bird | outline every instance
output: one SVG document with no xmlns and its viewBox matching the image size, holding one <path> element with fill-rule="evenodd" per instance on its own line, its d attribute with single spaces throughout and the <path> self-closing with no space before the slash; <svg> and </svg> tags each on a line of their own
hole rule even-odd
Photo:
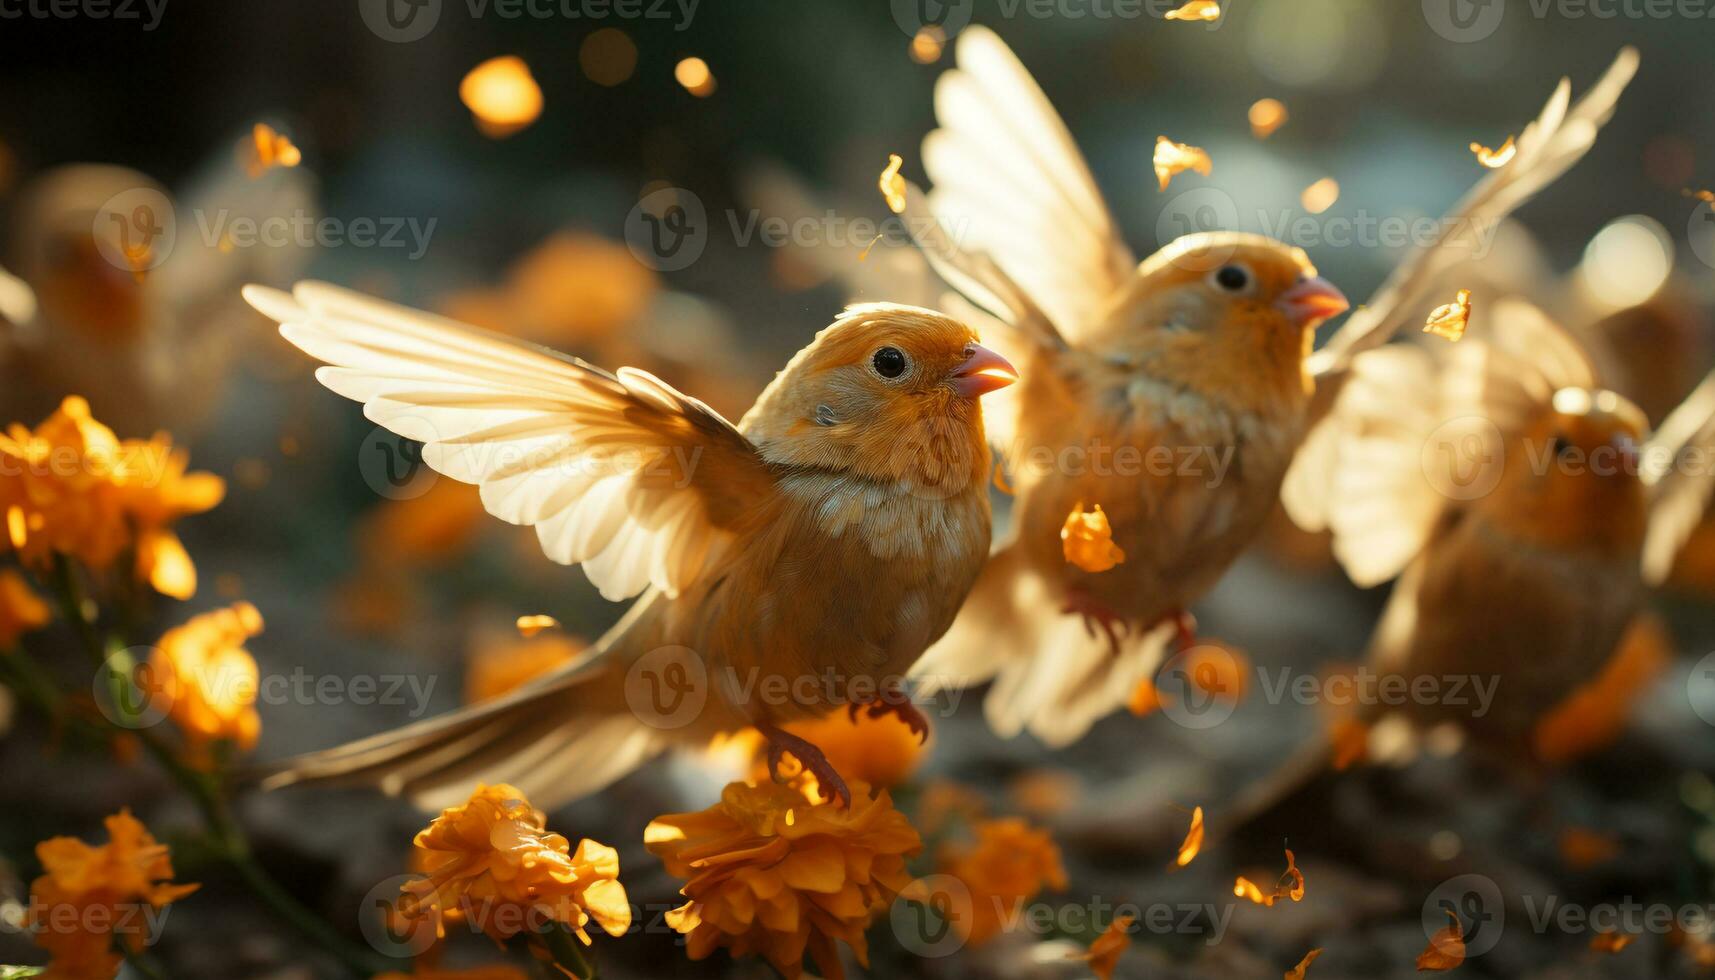
<svg viewBox="0 0 1715 980">
<path fill-rule="evenodd" d="M 1009 473 L 1014 500 L 1010 524 L 954 627 L 913 669 L 924 692 L 993 681 L 983 706 L 991 729 L 1008 738 L 1027 731 L 1051 747 L 1071 744 L 1159 669 L 1171 643 L 1183 650 L 1196 639 L 1188 608 L 1213 586 L 1264 525 L 1294 458 L 1308 447 L 1356 355 L 1384 344 L 1416 316 L 1438 271 L 1471 249 L 1464 232 L 1449 231 L 1399 264 L 1371 300 L 1313 352 L 1315 327 L 1349 307 L 1343 293 L 1320 276 L 1302 249 L 1237 231 L 1201 231 L 1172 241 L 1140 264 L 1126 245 L 1070 133 L 1029 73 L 995 32 L 975 25 L 960 33 L 954 67 L 937 80 L 934 102 L 939 126 L 924 139 L 921 158 L 932 189 L 906 183 L 902 215 L 927 259 L 955 294 L 936 305 L 979 326 L 1022 370 L 1023 383 L 985 406 L 987 425 Z M 1451 210 L 1441 228 L 1469 230 L 1493 225 L 1583 157 L 1636 68 L 1636 52 L 1626 48 L 1600 82 L 1575 105 L 1564 78 L 1535 122 L 1519 134 L 1516 157 L 1481 181 Z M 1068 562 L 1060 535 L 1072 511 L 1100 505 L 1124 560 L 1102 572 Z"/>
<path fill-rule="evenodd" d="M 1665 580 L 1715 495 L 1715 372 L 1710 373 L 1652 432 L 1642 409 L 1603 385 L 1593 356 L 1576 338 L 1527 301 L 1511 298 L 1496 303 L 1481 336 L 1450 348 L 1398 343 L 1360 355 L 1326 422 L 1339 436 L 1316 475 L 1293 474 L 1302 487 L 1317 481 L 1322 491 L 1295 500 L 1291 511 L 1304 527 L 1330 531 L 1336 555 L 1357 585 L 1396 581 L 1368 647 L 1367 662 L 1373 678 L 1399 678 L 1394 690 L 1444 693 L 1362 702 L 1354 713 L 1356 746 L 1324 732 L 1226 809 L 1219 835 L 1254 822 L 1334 765 L 1336 754 L 1396 765 L 1411 760 L 1424 732 L 1441 727 L 1502 771 L 1539 774 L 1546 768 L 1539 725 L 1577 689 L 1595 680 L 1645 610 L 1648 590 Z M 1487 681 L 1488 696 L 1470 693 Z"/>
<path fill-rule="evenodd" d="M 97 414 L 124 414 L 140 430 L 169 429 L 184 439 L 206 430 L 237 364 L 257 353 L 254 314 L 237 297 L 245 282 L 289 283 L 307 263 L 311 248 L 305 243 L 267 244 L 232 238 L 233 229 L 284 226 L 293 221 L 314 223 L 319 214 L 315 176 L 300 167 L 277 167 L 252 176 L 224 139 L 188 182 L 170 189 L 135 169 L 114 165 L 81 163 L 58 166 L 33 177 L 21 189 L 6 232 L 16 260 L 10 271 L 0 270 L 0 411 L 13 418 L 45 414 L 68 391 L 87 392 Z"/>
<path fill-rule="evenodd" d="M 323 283 L 301 281 L 289 293 L 252 285 L 243 294 L 293 344 L 326 364 L 315 375 L 328 389 L 363 404 L 366 418 L 423 446 L 423 461 L 443 476 L 479 485 L 484 508 L 504 521 L 534 526 L 546 556 L 563 564 L 578 563 L 608 600 L 642 595 L 611 630 L 571 664 L 506 696 L 335 748 L 288 759 L 261 776 L 265 788 L 318 781 L 373 784 L 431 810 L 461 800 L 475 782 L 508 782 L 549 808 L 598 790 L 666 749 L 754 725 L 767 738 L 773 767 L 789 752 L 829 795 L 849 804 L 850 790 L 815 746 L 780 726 L 842 707 L 896 712 L 923 735 L 927 723 L 904 694 L 903 672 L 947 627 L 982 565 L 991 535 L 987 482 L 990 461 L 977 399 L 1014 382 L 1018 374 L 965 324 L 929 310 L 881 303 L 848 307 L 787 363 L 737 425 L 646 372 L 626 367 L 611 374 L 570 356 Z"/>
</svg>

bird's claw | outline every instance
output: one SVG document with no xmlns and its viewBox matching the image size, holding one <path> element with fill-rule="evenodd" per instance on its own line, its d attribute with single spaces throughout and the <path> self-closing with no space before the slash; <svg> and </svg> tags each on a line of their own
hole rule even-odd
<svg viewBox="0 0 1715 980">
<path fill-rule="evenodd" d="M 849 717 L 855 722 L 860 710 L 864 710 L 872 718 L 877 718 L 892 713 L 919 739 L 919 744 L 926 744 L 930 730 L 929 720 L 911 701 L 908 695 L 896 688 L 891 688 L 871 697 L 852 701 L 848 706 Z"/>
<path fill-rule="evenodd" d="M 770 775 L 777 781 L 784 782 L 790 778 L 782 774 L 783 756 L 789 752 L 798 763 L 801 771 L 811 774 L 824 796 L 849 809 L 851 805 L 851 793 L 845 781 L 819 748 L 807 740 L 769 724 L 756 725 L 768 742 L 767 758 Z"/>
<path fill-rule="evenodd" d="M 1162 618 L 1162 621 L 1170 621 L 1174 624 L 1177 652 L 1183 653 L 1198 644 L 1197 623 L 1195 617 L 1185 609 L 1179 608 L 1170 612 Z"/>
<path fill-rule="evenodd" d="M 1121 640 L 1127 630 L 1127 622 L 1124 616 L 1102 602 L 1080 590 L 1072 590 L 1060 612 L 1067 614 L 1081 615 L 1087 633 L 1093 640 L 1097 635 L 1098 627 L 1107 640 L 1113 653 L 1117 658 L 1121 651 Z"/>
</svg>

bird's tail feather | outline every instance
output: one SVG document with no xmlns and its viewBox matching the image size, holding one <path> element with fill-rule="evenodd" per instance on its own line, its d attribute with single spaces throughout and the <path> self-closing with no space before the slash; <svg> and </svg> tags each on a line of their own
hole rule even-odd
<svg viewBox="0 0 1715 980">
<path fill-rule="evenodd" d="M 257 774 L 266 790 L 308 782 L 331 785 L 375 785 L 391 796 L 404 796 L 427 811 L 461 803 L 478 783 L 510 782 L 541 808 L 550 809 L 605 787 L 660 752 L 667 745 L 660 732 L 640 721 L 624 707 L 623 670 L 604 644 L 598 643 L 571 665 L 505 696 L 333 748 L 294 757 Z"/>
</svg>

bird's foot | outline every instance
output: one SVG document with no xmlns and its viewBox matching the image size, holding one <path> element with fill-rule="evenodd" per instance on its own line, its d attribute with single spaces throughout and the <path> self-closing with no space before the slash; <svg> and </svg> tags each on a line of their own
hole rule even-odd
<svg viewBox="0 0 1715 980">
<path fill-rule="evenodd" d="M 1197 623 L 1195 617 L 1183 608 L 1175 608 L 1162 616 L 1156 624 L 1171 622 L 1174 626 L 1176 652 L 1182 653 L 1198 645 Z"/>
<path fill-rule="evenodd" d="M 848 707 L 850 718 L 855 721 L 860 710 L 865 711 L 872 719 L 888 714 L 893 714 L 908 727 L 911 732 L 918 736 L 920 744 L 927 743 L 930 727 L 928 719 L 914 704 L 907 693 L 899 687 L 888 687 L 874 695 L 852 701 Z"/>
<path fill-rule="evenodd" d="M 1082 617 L 1086 631 L 1092 638 L 1096 637 L 1098 627 L 1106 637 L 1116 658 L 1121 652 L 1121 640 L 1127 629 L 1127 618 L 1106 604 L 1080 589 L 1074 588 L 1068 592 L 1066 602 L 1060 611 L 1065 614 L 1076 614 Z"/>
<path fill-rule="evenodd" d="M 799 764 L 801 770 L 811 775 L 824 796 L 849 809 L 851 804 L 851 793 L 844 780 L 819 748 L 808 740 L 767 723 L 755 724 L 768 742 L 767 758 L 770 773 L 778 781 L 786 781 L 781 772 L 784 754 L 790 753 Z"/>
</svg>

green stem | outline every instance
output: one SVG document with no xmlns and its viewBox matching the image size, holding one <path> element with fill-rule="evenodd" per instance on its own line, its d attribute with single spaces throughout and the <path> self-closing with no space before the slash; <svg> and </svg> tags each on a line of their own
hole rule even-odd
<svg viewBox="0 0 1715 980">
<path fill-rule="evenodd" d="M 597 980 L 598 970 L 586 955 L 577 937 L 563 926 L 555 925 L 536 934 L 556 965 L 566 970 L 579 980 Z"/>
<path fill-rule="evenodd" d="M 302 905 L 257 863 L 241 825 L 234 819 L 217 777 L 185 765 L 159 735 L 146 727 L 122 729 L 136 735 L 161 766 L 191 797 L 201 814 L 217 850 L 259 898 L 277 914 L 359 977 L 392 970 L 394 963 L 348 943 L 333 927 Z M 55 589 L 67 618 L 73 623 L 90 658 L 106 670 L 111 659 L 126 648 L 117 636 L 103 645 L 93 621 L 86 615 L 86 600 L 74 568 L 61 556 L 55 564 Z"/>
</svg>

